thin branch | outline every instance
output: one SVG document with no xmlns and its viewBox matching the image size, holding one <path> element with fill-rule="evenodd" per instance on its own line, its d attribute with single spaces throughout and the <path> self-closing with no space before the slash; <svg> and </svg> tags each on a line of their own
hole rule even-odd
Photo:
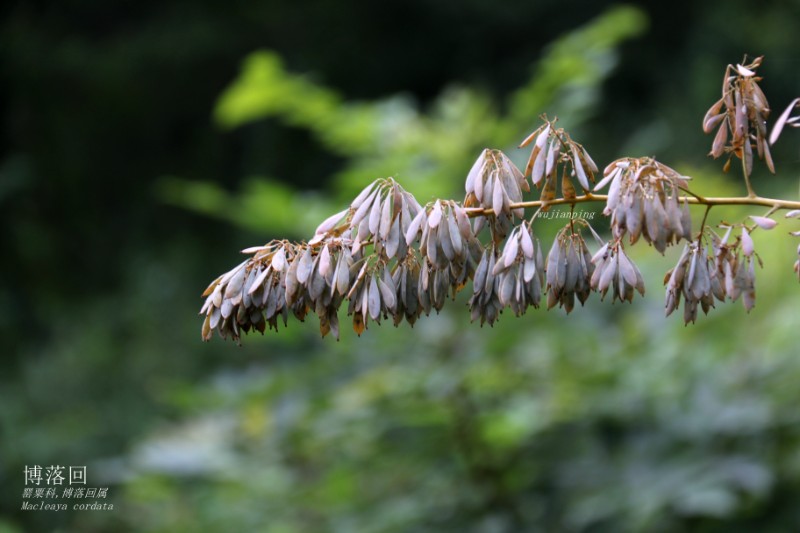
<svg viewBox="0 0 800 533">
<path fill-rule="evenodd" d="M 529 224 L 533 224 L 533 223 L 536 218 L 541 212 L 542 210 L 545 206 L 544 205 L 540 205 L 531 217 L 530 220 Z M 475 215 L 469 214 L 469 216 L 477 216 Z"/>
<path fill-rule="evenodd" d="M 761 206 L 779 210 L 783 209 L 787 210 L 800 209 L 800 201 L 789 201 L 758 196 L 730 197 L 707 197 L 703 198 L 691 196 L 685 196 L 677 199 L 681 202 L 685 201 L 693 205 L 717 206 L 724 205 L 738 205 Z M 540 200 L 515 203 L 510 204 L 510 209 L 523 208 L 538 208 L 546 206 L 598 202 L 607 202 L 607 195 L 596 195 L 589 193 L 571 199 L 559 198 L 544 202 Z M 465 209 L 469 217 L 494 214 L 491 208 L 474 207 Z"/>
<path fill-rule="evenodd" d="M 679 190 L 680 190 L 697 199 L 698 201 L 703 202 L 705 201 L 705 198 L 691 191 L 687 188 L 679 186 L 677 186 Z"/>
<path fill-rule="evenodd" d="M 703 234 L 708 216 L 713 206 L 710 204 L 706 204 L 706 208 L 701 223 L 698 235 L 697 243 L 700 247 L 702 240 Z"/>
<path fill-rule="evenodd" d="M 779 208 L 775 206 L 771 206 L 773 207 L 764 215 L 762 216 L 767 217 L 769 217 L 770 216 L 778 210 L 779 210 Z"/>
<path fill-rule="evenodd" d="M 570 206 L 570 217 L 569 221 L 570 229 L 571 234 L 575 235 L 574 225 L 573 221 L 574 219 L 572 215 L 574 214 L 575 205 L 573 202 Z"/>
<path fill-rule="evenodd" d="M 744 177 L 746 186 L 748 193 L 748 198 L 756 198 L 758 197 L 752 187 L 749 177 L 745 171 L 744 173 Z"/>
</svg>

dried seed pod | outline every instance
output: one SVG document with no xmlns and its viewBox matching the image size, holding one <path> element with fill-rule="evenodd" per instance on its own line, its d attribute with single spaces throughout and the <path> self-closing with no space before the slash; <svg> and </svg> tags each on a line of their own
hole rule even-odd
<svg viewBox="0 0 800 533">
<path fill-rule="evenodd" d="M 750 218 L 761 228 L 765 230 L 770 230 L 774 228 L 777 224 L 777 222 L 771 218 L 758 216 L 752 216 L 751 214 Z"/>
<path fill-rule="evenodd" d="M 388 238 L 389 232 L 393 221 L 395 220 L 392 215 L 392 204 L 396 197 L 395 191 L 392 191 L 392 194 L 385 197 L 381 206 L 381 209 L 377 232 L 384 241 Z"/>
<path fill-rule="evenodd" d="M 556 172 L 556 166 L 559 159 L 561 148 L 561 142 L 559 138 L 554 138 L 548 143 L 544 175 L 547 177 L 555 176 Z"/>
<path fill-rule="evenodd" d="M 574 177 L 582 189 L 587 192 L 591 191 L 591 184 L 594 180 L 594 174 L 599 170 L 583 146 L 573 141 L 563 129 L 556 129 L 553 122 L 548 121 L 543 116 L 544 124 L 534 131 L 520 144 L 520 148 L 527 146 L 535 139 L 524 175 L 531 177 L 531 181 L 537 188 L 541 188 L 543 181 L 545 186 L 540 199 L 545 202 L 554 199 L 556 192 L 555 187 L 559 164 L 563 162 L 562 196 L 566 198 L 572 198 L 576 196 L 576 188 L 570 180 L 568 176 Z M 570 164 L 571 170 L 568 174 L 566 162 Z"/>
<path fill-rule="evenodd" d="M 465 191 L 468 195 L 471 193 L 476 194 L 480 194 L 477 199 L 480 201 L 482 196 L 482 178 L 485 173 L 485 168 L 488 161 L 487 155 L 489 151 L 488 149 L 484 149 L 476 160 L 468 173 L 465 183 Z"/>
<path fill-rule="evenodd" d="M 597 167 L 588 155 L 584 148 L 575 142 L 570 141 L 569 143 L 571 154 L 571 162 L 573 169 L 573 173 L 577 178 L 581 186 L 586 192 L 590 192 L 592 189 L 590 182 L 594 182 L 594 173 L 597 172 Z"/>
<path fill-rule="evenodd" d="M 297 281 L 301 284 L 305 284 L 310 276 L 313 264 L 313 260 L 311 248 L 307 247 L 297 260 L 297 265 L 295 274 Z"/>
<path fill-rule="evenodd" d="M 539 200 L 545 204 L 552 201 L 556 198 L 556 178 L 553 174 L 546 176 L 544 186 Z"/>
<path fill-rule="evenodd" d="M 791 113 L 796 107 L 800 107 L 800 98 L 795 98 L 783 112 L 777 120 L 769 137 L 769 143 L 774 144 L 779 137 L 785 125 L 790 125 L 794 127 L 800 127 L 800 117 L 796 117 L 790 118 Z"/>
<path fill-rule="evenodd" d="M 722 239 L 712 236 L 712 245 L 716 258 L 716 274 L 722 281 L 722 288 L 725 296 L 736 302 L 741 295 L 745 309 L 749 312 L 755 304 L 756 295 L 755 290 L 755 262 L 762 263 L 753 248 L 753 242 L 746 228 L 742 226 L 742 235 L 732 243 L 728 242 L 732 228 L 728 227 L 725 235 Z"/>
<path fill-rule="evenodd" d="M 335 228 L 339 227 L 341 222 L 345 221 L 345 216 L 348 214 L 349 210 L 344 210 L 329 217 L 322 222 L 315 230 L 315 237 L 322 237 L 333 232 Z"/>
<path fill-rule="evenodd" d="M 743 225 L 741 235 L 742 250 L 745 256 L 752 256 L 754 252 L 754 244 L 752 238 L 748 229 Z"/>
<path fill-rule="evenodd" d="M 544 172 L 544 164 L 545 156 L 544 147 L 549 137 L 551 129 L 551 124 L 547 122 L 527 137 L 519 146 L 520 149 L 528 145 L 535 136 L 536 140 L 525 170 L 525 175 L 531 175 L 533 183 L 538 187 Z"/>
<path fill-rule="evenodd" d="M 375 201 L 378 196 L 380 191 L 378 183 L 375 182 L 363 190 L 351 205 L 351 210 L 353 210 L 353 214 L 350 220 L 350 227 L 356 227 L 360 224 L 362 220 L 366 219 L 372 208 Z M 363 200 L 357 202 L 366 191 L 370 191 Z"/>
<path fill-rule="evenodd" d="M 577 194 L 573 185 L 571 181 L 568 177 L 566 173 L 566 167 L 562 173 L 561 187 L 562 189 L 562 194 L 563 198 L 571 200 L 576 198 Z"/>
<path fill-rule="evenodd" d="M 725 113 L 721 112 L 724 101 L 722 98 L 716 102 L 706 113 L 703 120 L 703 131 L 707 134 L 714 130 L 714 129 L 725 117 Z"/>
<path fill-rule="evenodd" d="M 382 206 L 388 198 L 388 195 L 382 198 L 379 190 L 369 210 L 369 225 L 367 226 L 371 235 L 377 235 L 378 231 L 380 228 Z"/>
<path fill-rule="evenodd" d="M 427 213 L 425 209 L 421 209 L 419 212 L 410 223 L 407 229 L 405 236 L 407 245 L 410 246 L 418 239 L 420 231 L 423 225 L 427 225 Z"/>
<path fill-rule="evenodd" d="M 758 57 L 748 65 L 728 65 L 724 74 L 721 99 L 713 104 L 703 119 L 703 132 L 710 133 L 717 128 L 709 155 L 716 158 L 728 153 L 729 157 L 724 170 L 728 168 L 731 157 L 735 156 L 742 160 L 743 172 L 747 178 L 751 175 L 753 163 L 753 141 L 759 158 L 765 161 L 771 173 L 775 172 L 766 135 L 766 122 L 770 113 L 769 105 L 758 83 L 762 79 L 754 72 L 761 64 L 762 58 Z M 783 116 L 777 123 L 770 138 L 772 143 L 777 138 L 786 120 Z"/>
</svg>

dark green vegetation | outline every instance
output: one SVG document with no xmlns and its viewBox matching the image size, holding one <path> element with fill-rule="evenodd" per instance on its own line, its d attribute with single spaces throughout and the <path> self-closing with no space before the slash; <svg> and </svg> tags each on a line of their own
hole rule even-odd
<svg viewBox="0 0 800 533">
<path fill-rule="evenodd" d="M 491 145 L 523 159 L 513 148 L 544 112 L 557 116 L 601 165 L 623 155 L 651 155 L 695 179 L 699 194 L 742 195 L 741 177 L 725 177 L 707 156 L 711 139 L 701 132 L 701 117 L 718 96 L 723 65 L 764 53 L 763 87 L 776 114 L 800 91 L 798 7 L 782 2 L 662 2 L 638 11 L 593 3 L 406 2 L 400 7 L 319 2 L 135 3 L 114 6 L 92 2 L 24 3 L 2 8 L 0 90 L 3 113 L 0 203 L 3 282 L 0 297 L 3 369 L 0 378 L 0 531 L 790 531 L 800 527 L 799 319 L 800 288 L 791 271 L 797 242 L 786 236 L 791 220 L 755 238 L 766 267 L 759 274 L 757 307 L 747 316 L 740 305 L 724 305 L 688 328 L 676 317 L 664 318 L 660 275 L 676 262 L 675 251 L 663 259 L 641 244 L 631 252 L 647 282 L 648 297 L 625 306 L 590 301 L 567 317 L 559 310 L 531 312 L 518 320 L 506 314 L 492 329 L 469 323 L 464 298 L 415 326 L 371 328 L 360 340 L 346 330 L 340 343 L 319 340 L 316 323 L 293 323 L 279 335 L 249 336 L 242 348 L 220 341 L 200 343 L 199 293 L 214 276 L 241 260 L 236 250 L 278 237 L 308 238 L 319 220 L 345 207 L 362 187 L 377 177 L 392 175 L 423 202 L 434 196 L 461 198 L 465 174 L 481 149 Z M 21 512 L 24 465 L 88 465 L 89 486 L 108 486 L 112 512 Z M 752 182 L 760 194 L 797 199 L 799 134 L 789 129 L 775 147 L 776 178 L 758 166 Z M 554 219 L 538 231 L 551 239 L 561 224 Z M 730 219 L 764 212 L 730 208 Z"/>
</svg>

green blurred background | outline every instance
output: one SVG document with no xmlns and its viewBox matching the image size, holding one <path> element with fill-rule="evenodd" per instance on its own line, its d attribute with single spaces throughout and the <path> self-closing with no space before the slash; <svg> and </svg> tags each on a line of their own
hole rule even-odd
<svg viewBox="0 0 800 533">
<path fill-rule="evenodd" d="M 623 6 L 605 2 L 411 0 L 399 3 L 340 1 L 64 2 L 8 2 L 0 10 L 0 103 L 2 107 L 0 332 L 3 340 L 0 382 L 0 532 L 61 531 L 469 532 L 800 531 L 800 351 L 798 342 L 800 287 L 791 271 L 797 241 L 785 235 L 790 221 L 755 240 L 766 267 L 759 272 L 757 307 L 747 316 L 739 303 L 719 306 L 693 326 L 663 316 L 662 275 L 678 257 L 673 249 L 663 258 L 642 243 L 630 252 L 646 277 L 648 296 L 624 307 L 592 300 L 575 312 L 532 310 L 519 320 L 506 314 L 493 329 L 469 323 L 464 297 L 412 328 L 372 327 L 361 339 L 345 328 L 340 342 L 320 339 L 314 319 L 236 344 L 200 341 L 199 294 L 212 279 L 242 260 L 237 250 L 278 237 L 302 239 L 373 179 L 393 175 L 423 203 L 436 196 L 461 199 L 465 174 L 482 147 L 502 148 L 520 164 L 526 156 L 513 148 L 548 113 L 570 130 L 601 166 L 616 157 L 650 155 L 695 178 L 697 193 L 743 195 L 741 179 L 705 157 L 712 140 L 700 131 L 701 116 L 718 97 L 725 64 L 764 53 L 762 86 L 776 113 L 800 92 L 800 8 L 797 1 L 683 0 Z M 88 486 L 107 487 L 114 511 L 22 512 L 23 468 L 34 464 L 87 465 Z M 758 164 L 752 181 L 760 194 L 797 198 L 800 173 L 800 137 L 790 129 L 775 147 L 778 177 Z M 735 220 L 764 210 L 714 209 L 710 220 Z M 549 243 L 558 221 L 543 221 L 538 234 Z"/>
</svg>

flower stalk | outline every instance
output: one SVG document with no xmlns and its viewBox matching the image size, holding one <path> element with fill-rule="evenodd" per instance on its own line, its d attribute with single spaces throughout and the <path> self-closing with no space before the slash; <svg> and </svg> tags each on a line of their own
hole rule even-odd
<svg viewBox="0 0 800 533">
<path fill-rule="evenodd" d="M 772 208 L 776 210 L 793 210 L 800 209 L 800 201 L 783 200 L 759 196 L 721 197 L 699 197 L 686 195 L 678 198 L 681 203 L 686 202 L 691 205 L 718 206 L 729 205 L 760 206 Z M 545 206 L 565 205 L 582 203 L 607 202 L 609 196 L 600 194 L 585 194 L 571 199 L 559 198 L 547 201 L 536 200 L 510 204 L 510 209 L 527 208 L 537 208 Z M 469 217 L 493 214 L 492 208 L 464 208 Z"/>
</svg>

